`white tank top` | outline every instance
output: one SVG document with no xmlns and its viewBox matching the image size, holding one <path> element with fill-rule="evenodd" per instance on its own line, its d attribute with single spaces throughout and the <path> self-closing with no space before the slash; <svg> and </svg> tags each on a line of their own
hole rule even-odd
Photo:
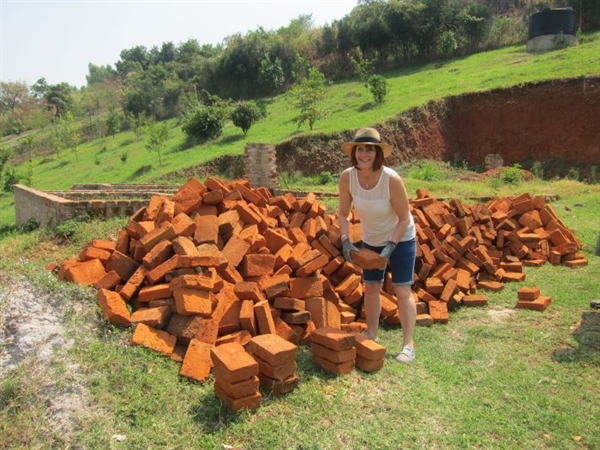
<svg viewBox="0 0 600 450">
<path fill-rule="evenodd" d="M 354 206 L 359 215 L 362 229 L 362 241 L 373 246 L 384 246 L 392 237 L 392 232 L 400 221 L 391 204 L 389 187 L 390 177 L 396 173 L 393 169 L 384 166 L 377 184 L 371 189 L 364 189 L 360 184 L 358 178 L 358 170 L 354 167 L 350 168 L 349 176 L 350 184 L 350 190 Z M 413 239 L 416 235 L 413 217 L 409 212 L 409 223 L 405 233 L 400 240 L 401 242 Z"/>
</svg>

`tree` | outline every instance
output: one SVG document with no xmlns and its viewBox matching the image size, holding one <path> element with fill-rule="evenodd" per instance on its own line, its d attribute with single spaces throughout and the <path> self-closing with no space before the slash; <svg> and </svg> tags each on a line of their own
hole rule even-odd
<svg viewBox="0 0 600 450">
<path fill-rule="evenodd" d="M 107 134 L 112 135 L 113 139 L 114 139 L 116 133 L 120 132 L 121 120 L 121 114 L 117 110 L 114 104 L 112 104 L 109 109 L 109 112 L 106 121 Z"/>
<path fill-rule="evenodd" d="M 356 53 L 356 58 L 351 54 L 347 54 L 353 66 L 355 73 L 363 83 L 366 89 L 370 88 L 369 87 L 369 79 L 373 72 L 373 63 L 365 58 L 362 51 L 360 47 L 357 47 L 355 51 Z"/>
<path fill-rule="evenodd" d="M 254 100 L 244 102 L 239 102 L 231 113 L 231 120 L 235 126 L 241 128 L 245 136 L 252 125 L 262 117 L 265 115 L 259 106 Z"/>
<path fill-rule="evenodd" d="M 98 66 L 89 62 L 88 67 L 88 75 L 86 75 L 87 86 L 94 84 L 101 83 L 108 80 L 112 80 L 116 75 L 116 71 L 112 69 L 111 65 L 102 66 Z"/>
<path fill-rule="evenodd" d="M 66 82 L 62 82 L 55 85 L 48 85 L 44 93 L 44 99 L 48 108 L 54 112 L 54 116 L 62 117 L 69 111 L 70 111 L 73 104 L 73 100 L 72 96 L 73 92 L 73 88 Z"/>
<path fill-rule="evenodd" d="M 320 104 L 326 96 L 328 91 L 324 75 L 317 69 L 311 67 L 308 78 L 304 79 L 290 90 L 291 101 L 293 106 L 300 109 L 300 113 L 292 120 L 297 124 L 298 130 L 307 120 L 311 131 L 316 121 L 328 115 L 328 111 L 324 110 Z"/>
<path fill-rule="evenodd" d="M 279 90 L 285 83 L 285 76 L 280 58 L 276 57 L 274 61 L 271 61 L 269 55 L 265 55 L 261 63 L 259 71 L 259 82 L 265 84 L 271 94 L 277 94 Z"/>
<path fill-rule="evenodd" d="M 212 105 L 210 106 L 200 105 L 196 110 L 186 116 L 186 121 L 182 127 L 183 130 L 191 141 L 201 141 L 209 139 L 214 139 L 220 136 L 223 130 L 225 115 L 225 109 L 219 105 Z"/>
<path fill-rule="evenodd" d="M 162 155 L 161 153 L 169 136 L 168 125 L 166 121 L 159 123 L 152 121 L 148 127 L 148 140 L 146 144 L 146 148 L 150 151 L 155 151 L 158 153 L 159 161 L 159 165 L 163 166 L 162 165 Z"/>
<path fill-rule="evenodd" d="M 0 82 L 0 113 L 5 112 L 13 112 L 17 107 L 25 102 L 29 99 L 29 89 L 25 82 Z"/>
<path fill-rule="evenodd" d="M 387 87 L 388 89 L 387 80 L 383 76 L 379 75 L 372 75 L 368 80 L 369 89 L 373 97 L 376 104 L 380 104 L 383 103 L 388 92 Z"/>
<path fill-rule="evenodd" d="M 62 140 L 63 148 L 71 149 L 75 156 L 76 160 L 78 160 L 78 146 L 80 142 L 80 136 L 79 131 L 72 112 L 68 111 L 65 115 L 65 117 L 60 119 L 63 128 L 62 131 Z"/>
</svg>

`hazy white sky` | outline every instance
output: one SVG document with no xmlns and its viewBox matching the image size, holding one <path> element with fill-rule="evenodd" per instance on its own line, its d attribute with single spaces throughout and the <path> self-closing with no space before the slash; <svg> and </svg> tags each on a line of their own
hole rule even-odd
<svg viewBox="0 0 600 450">
<path fill-rule="evenodd" d="M 320 26 L 342 18 L 356 6 L 356 0 L 263 0 L 223 0 L 217 1 L 191 0 L 0 0 L 0 81 L 25 81 L 29 86 L 43 76 L 50 85 L 65 81 L 79 87 L 85 85 L 89 63 L 114 66 L 122 50 L 142 44 L 148 48 L 170 41 L 177 45 L 191 38 L 197 39 L 200 44 L 219 44 L 226 37 L 239 32 L 244 34 L 261 26 L 267 30 L 274 30 L 287 25 L 301 14 L 311 14 L 315 25 Z"/>
</svg>

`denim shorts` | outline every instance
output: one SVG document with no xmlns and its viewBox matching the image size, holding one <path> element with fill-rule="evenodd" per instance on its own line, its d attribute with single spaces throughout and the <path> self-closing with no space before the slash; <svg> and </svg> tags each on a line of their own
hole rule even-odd
<svg viewBox="0 0 600 450">
<path fill-rule="evenodd" d="M 416 254 L 416 238 L 411 240 L 398 243 L 391 255 L 388 263 L 391 269 L 392 275 L 392 285 L 413 285 L 413 279 Z M 384 281 L 385 269 L 375 269 L 363 270 L 363 279 L 365 283 L 378 283 Z M 361 247 L 370 249 L 380 254 L 385 246 L 377 247 L 364 243 Z"/>
</svg>

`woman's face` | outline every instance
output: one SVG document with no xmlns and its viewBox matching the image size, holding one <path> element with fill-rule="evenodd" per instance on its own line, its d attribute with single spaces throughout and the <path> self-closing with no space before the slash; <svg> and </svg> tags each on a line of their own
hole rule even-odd
<svg viewBox="0 0 600 450">
<path fill-rule="evenodd" d="M 377 146 L 368 144 L 360 144 L 355 146 L 355 156 L 358 163 L 358 168 L 372 168 L 374 163 L 377 151 Z"/>
</svg>

